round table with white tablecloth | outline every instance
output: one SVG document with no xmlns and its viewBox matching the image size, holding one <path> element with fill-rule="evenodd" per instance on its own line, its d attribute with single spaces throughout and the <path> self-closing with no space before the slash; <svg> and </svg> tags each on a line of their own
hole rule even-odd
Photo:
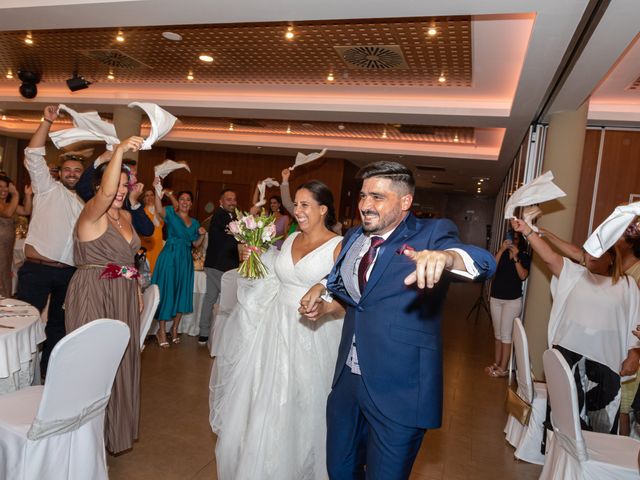
<svg viewBox="0 0 640 480">
<path fill-rule="evenodd" d="M 32 384 L 34 377 L 38 355 L 38 345 L 45 340 L 44 324 L 40 321 L 40 314 L 36 308 L 24 302 L 13 299 L 2 299 L 0 303 L 0 394 L 11 392 L 23 388 Z"/>
</svg>

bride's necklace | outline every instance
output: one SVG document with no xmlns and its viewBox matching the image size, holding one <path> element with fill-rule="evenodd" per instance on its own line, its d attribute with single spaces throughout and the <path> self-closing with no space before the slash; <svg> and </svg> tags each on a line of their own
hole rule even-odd
<svg viewBox="0 0 640 480">
<path fill-rule="evenodd" d="M 115 218 L 108 213 L 110 212 L 106 211 L 107 215 L 111 220 L 115 222 L 118 227 L 118 228 L 122 229 L 123 227 L 121 223 L 120 222 L 120 216 L 117 218 Z"/>
</svg>

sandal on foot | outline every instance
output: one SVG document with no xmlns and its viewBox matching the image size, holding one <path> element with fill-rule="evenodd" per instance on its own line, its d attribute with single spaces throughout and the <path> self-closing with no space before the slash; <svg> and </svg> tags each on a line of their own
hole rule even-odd
<svg viewBox="0 0 640 480">
<path fill-rule="evenodd" d="M 488 375 L 495 378 L 506 377 L 508 374 L 508 370 L 505 370 L 495 369 Z"/>
<path fill-rule="evenodd" d="M 175 344 L 179 344 L 181 343 L 181 339 L 178 333 L 174 335 L 172 333 L 172 342 Z"/>
<path fill-rule="evenodd" d="M 491 366 L 487 366 L 484 370 L 486 374 L 491 375 L 491 373 L 497 369 L 498 369 L 498 365 L 495 363 L 494 362 Z"/>
<path fill-rule="evenodd" d="M 169 341 L 168 343 L 165 339 L 165 341 L 161 341 L 159 336 L 156 333 L 156 339 L 159 345 L 159 347 L 165 349 L 170 347 Z"/>
</svg>

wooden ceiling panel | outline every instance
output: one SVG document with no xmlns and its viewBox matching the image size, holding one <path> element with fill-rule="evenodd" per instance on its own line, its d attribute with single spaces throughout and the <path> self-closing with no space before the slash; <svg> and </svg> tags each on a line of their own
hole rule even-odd
<svg viewBox="0 0 640 480">
<path fill-rule="evenodd" d="M 391 125 L 339 122 L 307 122 L 293 121 L 195 117 L 181 116 L 174 128 L 175 132 L 186 131 L 243 134 L 283 135 L 295 137 L 300 136 L 309 137 L 411 142 L 438 144 L 476 145 L 475 129 L 468 127 L 419 126 L 411 125 Z M 35 123 L 41 122 L 41 114 L 33 111 L 13 111 L 9 110 L 2 113 L 0 121 Z M 57 126 L 68 128 L 72 127 L 71 120 L 64 116 L 55 122 Z M 145 116 L 142 125 L 144 130 L 151 126 Z M 112 115 L 100 114 L 103 119 L 110 120 Z"/>
<path fill-rule="evenodd" d="M 333 84 L 346 86 L 421 87 L 447 86 L 472 87 L 472 58 L 471 21 L 469 17 L 434 17 L 434 18 L 364 21 L 319 22 L 292 25 L 294 40 L 285 39 L 287 24 L 215 25 L 128 28 L 121 30 L 125 40 L 122 44 L 116 41 L 118 29 L 91 29 L 0 32 L 0 82 L 17 82 L 17 70 L 21 68 L 40 72 L 44 82 L 63 82 L 75 71 L 89 80 L 108 83 L 199 84 L 318 85 Z M 350 68 L 335 47 L 377 47 L 394 46 L 401 53 L 404 63 L 402 68 L 376 69 Z M 128 64 L 139 62 L 140 66 L 132 68 L 114 66 L 96 60 L 96 55 L 104 54 L 107 50 L 107 60 Z M 162 37 L 164 30 L 182 35 L 182 41 L 174 42 Z M 209 65 L 197 59 L 200 54 L 209 54 L 215 59 Z M 32 45 L 25 44 L 26 35 L 31 35 Z M 334 82 L 326 80 L 329 73 L 334 75 Z M 4 78 L 10 70 L 15 79 Z M 433 37 L 428 32 L 432 27 L 437 32 Z M 193 81 L 186 80 L 189 72 L 193 74 Z M 111 71 L 114 79 L 107 79 Z"/>
</svg>

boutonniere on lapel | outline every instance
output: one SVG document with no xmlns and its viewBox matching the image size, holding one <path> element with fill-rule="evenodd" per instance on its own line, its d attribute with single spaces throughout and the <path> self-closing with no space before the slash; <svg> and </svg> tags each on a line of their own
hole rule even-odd
<svg viewBox="0 0 640 480">
<path fill-rule="evenodd" d="M 409 245 L 405 243 L 396 251 L 397 254 L 402 255 L 407 251 L 415 251 L 415 249 Z"/>
</svg>

